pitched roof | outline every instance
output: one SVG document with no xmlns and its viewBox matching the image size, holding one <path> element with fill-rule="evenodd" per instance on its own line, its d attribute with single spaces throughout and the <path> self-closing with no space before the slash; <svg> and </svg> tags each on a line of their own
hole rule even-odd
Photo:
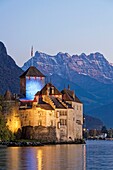
<svg viewBox="0 0 113 170">
<path fill-rule="evenodd" d="M 30 66 L 20 77 L 20 78 L 23 77 L 28 76 L 35 77 L 33 76 L 40 77 L 45 77 L 36 67 L 32 66 Z"/>
<path fill-rule="evenodd" d="M 37 92 L 35 95 L 47 95 L 48 87 L 50 88 L 49 95 L 58 95 L 62 95 L 62 93 L 58 91 L 58 90 L 55 86 L 50 83 L 47 83 L 42 89 L 42 90 Z M 54 93 L 52 94 L 52 88 L 54 88 Z"/>
<path fill-rule="evenodd" d="M 56 108 L 65 109 L 67 108 L 56 98 L 52 96 L 50 97 L 56 107 Z"/>
<path fill-rule="evenodd" d="M 9 90 L 7 90 L 4 95 L 4 99 L 6 100 L 10 100 L 14 99 L 13 95 L 12 94 Z"/>
<path fill-rule="evenodd" d="M 76 101 L 74 102 L 82 103 L 79 99 L 74 93 L 75 92 L 68 89 L 65 89 L 60 92 L 63 94 L 63 99 L 66 101 Z"/>
<path fill-rule="evenodd" d="M 55 110 L 50 106 L 52 105 L 50 105 L 46 103 L 44 104 L 39 104 L 36 106 L 46 110 Z"/>
</svg>

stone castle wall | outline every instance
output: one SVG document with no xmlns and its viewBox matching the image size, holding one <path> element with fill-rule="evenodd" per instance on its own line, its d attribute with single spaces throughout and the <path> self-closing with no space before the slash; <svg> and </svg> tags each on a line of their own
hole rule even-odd
<svg viewBox="0 0 113 170">
<path fill-rule="evenodd" d="M 35 101 L 32 105 L 30 109 L 26 104 L 24 108 L 22 105 L 22 109 L 19 105 L 19 102 L 6 102 L 7 106 L 5 109 L 5 115 L 7 120 L 7 124 L 9 128 L 12 132 L 17 132 L 20 128 L 22 132 L 22 138 L 29 139 L 34 139 L 53 142 L 54 141 L 68 141 L 78 139 L 82 139 L 82 125 L 83 121 L 82 112 L 82 104 L 73 104 L 73 108 L 69 109 L 62 109 L 46 110 L 41 108 L 35 104 Z"/>
<path fill-rule="evenodd" d="M 22 127 L 22 138 L 27 139 L 35 139 L 41 142 L 55 142 L 56 140 L 56 128 L 54 127 L 50 127 L 36 126 L 35 127 L 31 126 L 25 126 L 27 127 Z"/>
</svg>

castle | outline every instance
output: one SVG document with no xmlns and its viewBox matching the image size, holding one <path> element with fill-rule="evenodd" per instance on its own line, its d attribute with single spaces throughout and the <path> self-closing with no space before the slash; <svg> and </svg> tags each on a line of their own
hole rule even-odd
<svg viewBox="0 0 113 170">
<path fill-rule="evenodd" d="M 50 83 L 45 84 L 45 76 L 38 70 L 34 66 L 30 66 L 20 77 L 20 98 L 14 97 L 8 90 L 4 96 L 5 101 L 4 110 L 4 114 L 6 118 L 7 124 L 10 130 L 15 133 L 20 130 L 22 133 L 22 138 L 29 139 L 37 139 L 41 141 L 73 141 L 77 139 L 82 139 L 83 112 L 83 105 L 72 90 L 68 86 L 67 90 L 66 88 L 60 92 L 55 86 Z"/>
</svg>

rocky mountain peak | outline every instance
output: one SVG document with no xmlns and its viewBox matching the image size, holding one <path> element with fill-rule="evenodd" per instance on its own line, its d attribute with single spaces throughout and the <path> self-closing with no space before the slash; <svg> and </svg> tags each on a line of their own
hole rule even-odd
<svg viewBox="0 0 113 170">
<path fill-rule="evenodd" d="M 91 55 L 85 55 L 87 54 L 83 53 L 80 55 L 74 55 L 72 56 L 67 53 L 64 53 L 60 52 L 56 55 L 54 56 L 48 55 L 44 53 L 36 52 L 34 58 L 33 56 L 33 60 L 34 66 L 41 70 L 43 73 L 48 75 L 53 74 L 57 74 L 61 76 L 62 77 L 66 76 L 69 80 L 73 80 L 73 77 L 77 74 L 87 75 L 88 76 L 97 80 L 101 82 L 108 83 L 109 83 L 113 82 L 113 66 L 110 64 L 109 63 L 102 54 L 98 52 L 94 53 L 89 54 Z M 22 68 L 24 70 L 25 70 L 29 67 L 31 63 L 31 58 L 30 60 L 26 62 Z"/>
</svg>

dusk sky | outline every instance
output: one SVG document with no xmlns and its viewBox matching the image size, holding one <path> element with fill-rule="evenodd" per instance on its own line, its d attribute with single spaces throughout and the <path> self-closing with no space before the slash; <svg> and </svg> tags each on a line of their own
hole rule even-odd
<svg viewBox="0 0 113 170">
<path fill-rule="evenodd" d="M 13 57 L 13 58 L 20 67 L 30 58 L 30 51 L 32 44 L 34 47 L 34 51 L 40 51 L 51 55 L 55 55 L 59 52 L 67 52 L 71 55 L 84 53 L 89 54 L 93 52 L 99 52 L 103 54 L 107 58 L 109 62 L 113 62 L 113 0 L 0 0 L 0 40 L 4 43 L 7 48 L 9 55 Z"/>
</svg>

